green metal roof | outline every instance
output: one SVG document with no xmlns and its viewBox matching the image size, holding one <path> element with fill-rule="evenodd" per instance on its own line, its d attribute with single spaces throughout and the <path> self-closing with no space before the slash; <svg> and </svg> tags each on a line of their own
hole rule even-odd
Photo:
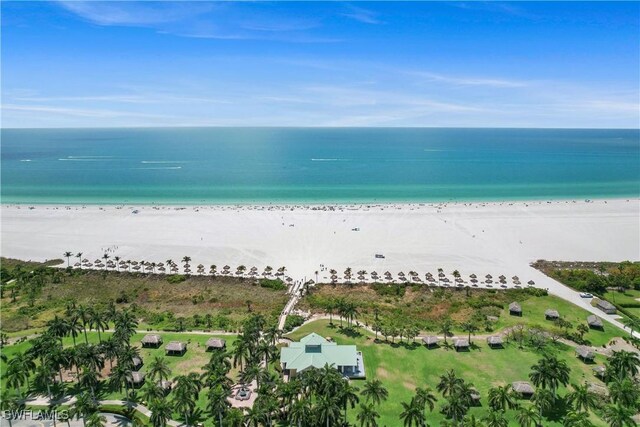
<svg viewBox="0 0 640 427">
<path fill-rule="evenodd" d="M 325 339 L 318 334 L 312 333 L 303 338 L 298 342 L 291 342 L 288 347 L 281 349 L 281 363 L 288 369 L 294 369 L 298 371 L 302 371 L 311 367 L 320 368 L 324 367 L 326 364 L 336 366 L 357 366 L 357 350 L 355 345 L 338 345 Z M 320 351 L 317 350 L 319 345 Z"/>
</svg>

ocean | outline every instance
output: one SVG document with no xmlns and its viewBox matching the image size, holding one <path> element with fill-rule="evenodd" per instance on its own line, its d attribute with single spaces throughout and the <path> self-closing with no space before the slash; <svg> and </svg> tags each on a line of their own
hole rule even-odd
<svg viewBox="0 0 640 427">
<path fill-rule="evenodd" d="M 410 202 L 640 197 L 640 130 L 627 130 L 396 128 L 125 128 L 119 129 L 2 129 L 1 134 L 1 203 L 122 204 L 334 203 Z"/>
</svg>

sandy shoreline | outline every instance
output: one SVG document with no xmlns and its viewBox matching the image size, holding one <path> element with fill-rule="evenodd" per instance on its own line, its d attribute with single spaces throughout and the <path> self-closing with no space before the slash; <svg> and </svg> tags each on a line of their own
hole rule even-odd
<svg viewBox="0 0 640 427">
<path fill-rule="evenodd" d="M 148 205 L 87 206 L 21 205 L 2 205 L 1 254 L 6 257 L 37 260 L 61 258 L 65 251 L 82 252 L 85 259 L 94 260 L 107 252 L 124 260 L 164 262 L 169 258 L 178 263 L 185 255 L 192 258 L 191 264 L 217 265 L 219 269 L 227 263 L 234 271 L 238 265 L 256 266 L 261 273 L 266 266 L 287 267 L 287 274 L 296 280 L 309 279 L 329 280 L 329 269 L 338 270 L 340 277 L 348 266 L 355 274 L 359 270 L 396 273 L 415 271 L 423 278 L 426 272 L 436 273 L 442 267 L 449 277 L 454 269 L 463 274 L 519 276 L 523 282 L 530 280 L 571 301 L 576 296 L 530 267 L 530 263 L 538 259 L 576 261 L 616 261 L 640 259 L 640 202 L 637 198 L 585 201 L 565 200 L 456 203 L 331 205 L 152 206 Z M 375 258 L 380 253 L 386 258 Z"/>
</svg>

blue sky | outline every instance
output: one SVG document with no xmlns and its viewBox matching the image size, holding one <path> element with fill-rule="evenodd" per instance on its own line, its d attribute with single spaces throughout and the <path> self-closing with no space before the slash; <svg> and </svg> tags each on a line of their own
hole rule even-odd
<svg viewBox="0 0 640 427">
<path fill-rule="evenodd" d="M 301 2 L 293 3 L 127 2 L 65 1 L 55 2 L 2 2 L 2 127 L 213 126 L 422 126 L 473 127 L 557 127 L 638 128 L 640 109 L 640 3 L 438 2 Z"/>
</svg>

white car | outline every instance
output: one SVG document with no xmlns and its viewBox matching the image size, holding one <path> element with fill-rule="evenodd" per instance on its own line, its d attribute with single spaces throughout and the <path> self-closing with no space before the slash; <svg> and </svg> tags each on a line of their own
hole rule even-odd
<svg viewBox="0 0 640 427">
<path fill-rule="evenodd" d="M 583 298 L 593 298 L 593 295 L 590 293 L 582 292 L 581 294 L 580 292 L 580 297 Z"/>
</svg>

